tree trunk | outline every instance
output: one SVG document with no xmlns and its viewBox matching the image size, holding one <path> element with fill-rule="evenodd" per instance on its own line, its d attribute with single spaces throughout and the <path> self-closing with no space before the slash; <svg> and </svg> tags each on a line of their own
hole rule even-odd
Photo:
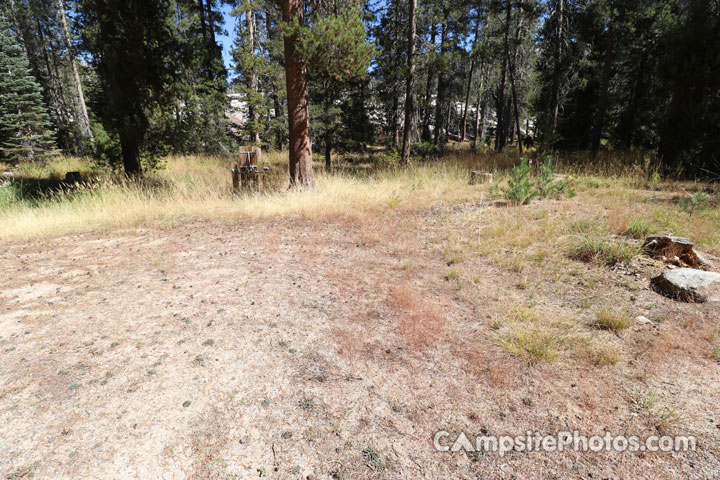
<svg viewBox="0 0 720 480">
<path fill-rule="evenodd" d="M 432 90 L 434 82 L 434 70 L 431 65 L 428 70 L 425 98 L 425 109 L 423 117 L 421 137 L 423 141 L 429 142 L 433 139 L 429 128 L 432 109 Z M 436 38 L 436 26 L 433 22 L 431 26 L 430 35 L 430 44 L 434 46 Z"/>
<path fill-rule="evenodd" d="M 607 107 L 613 54 L 614 38 L 614 26 L 611 18 L 607 36 L 607 44 L 604 58 L 603 73 L 600 96 L 597 114 L 591 142 L 591 152 L 592 158 L 596 156 L 599 150 L 606 111 Z"/>
<path fill-rule="evenodd" d="M 215 24 L 212 13 L 212 9 L 211 0 L 206 0 L 205 5 L 206 13 L 204 14 L 207 19 L 207 24 L 209 32 L 209 39 L 211 43 L 211 47 L 216 50 L 217 46 L 215 32 Z"/>
<path fill-rule="evenodd" d="M 437 95 L 435 113 L 435 120 L 434 143 L 438 146 L 443 140 L 443 144 L 445 137 L 442 133 L 444 125 L 443 109 L 444 107 L 446 91 L 446 76 L 443 68 L 438 75 L 438 80 Z M 449 12 L 446 11 L 441 33 L 441 45 L 440 52 L 443 57 L 446 52 L 447 35 L 449 19 Z"/>
<path fill-rule="evenodd" d="M 504 50 L 502 67 L 501 72 L 500 84 L 498 88 L 497 103 L 496 151 L 502 151 L 506 144 L 506 120 L 505 116 L 506 102 L 506 85 L 509 51 L 509 30 L 511 18 L 512 8 L 511 0 L 506 0 L 506 11 L 504 37 Z"/>
<path fill-rule="evenodd" d="M 289 154 L 289 162 L 290 184 L 291 188 L 300 187 L 314 187 L 315 183 L 312 162 L 312 147 L 310 135 L 310 124 L 309 120 L 307 75 L 303 66 L 296 60 L 294 46 L 297 41 L 295 37 L 285 35 L 284 40 L 284 48 L 288 112 L 289 133 L 290 137 Z M 302 24 L 303 13 L 301 0 L 282 0 L 281 8 L 283 21 L 288 22 L 295 22 L 297 17 Z"/>
<path fill-rule="evenodd" d="M 553 79 L 551 95 L 552 123 L 552 133 L 556 133 L 559 110 L 560 67 L 560 63 L 562 52 L 563 39 L 564 9 L 564 4 L 565 0 L 558 0 L 556 11 L 556 33 L 554 53 L 553 52 L 554 62 Z"/>
<path fill-rule="evenodd" d="M 480 67 L 480 76 L 476 108 L 475 122 L 474 129 L 474 139 L 472 147 L 473 151 L 477 150 L 478 142 L 479 141 L 478 136 L 480 132 L 481 108 L 483 93 L 484 95 L 484 82 L 485 76 L 484 59 Z M 484 109 L 484 104 L 482 106 Z"/>
<path fill-rule="evenodd" d="M 523 139 L 521 131 L 519 113 L 518 105 L 516 88 L 514 78 L 514 65 L 511 65 L 509 70 L 512 93 L 513 105 L 515 121 L 515 125 L 517 129 L 518 145 L 520 155 L 523 153 Z"/>
<path fill-rule="evenodd" d="M 472 50 L 470 70 L 468 79 L 462 124 L 461 137 L 461 143 L 465 140 L 467 132 L 467 122 L 470 98 L 472 84 L 476 61 L 477 47 L 481 20 L 480 17 L 480 13 L 478 10 L 478 17 L 475 30 Z"/>
<path fill-rule="evenodd" d="M 282 108 L 281 101 L 276 88 L 273 88 L 271 96 L 273 101 L 274 119 L 276 119 L 282 116 L 281 112 Z M 273 26 L 270 14 L 266 12 L 265 17 L 267 34 L 271 44 L 275 39 L 277 34 L 276 30 Z M 283 129 L 275 127 L 276 140 L 278 148 L 282 151 L 284 148 L 284 144 Z"/>
<path fill-rule="evenodd" d="M 202 0 L 198 0 L 198 7 L 200 12 L 201 28 L 202 36 L 204 45 L 207 45 L 208 36 L 207 33 L 207 27 L 205 10 L 204 1 Z"/>
<path fill-rule="evenodd" d="M 118 132 L 121 145 L 121 149 L 125 174 L 131 177 L 141 177 L 143 173 L 142 170 L 140 156 L 140 148 L 137 130 L 131 126 L 124 126 Z"/>
<path fill-rule="evenodd" d="M 515 126 L 517 130 L 518 147 L 521 154 L 523 153 L 523 139 L 521 129 L 518 104 L 517 92 L 515 80 L 515 68 L 517 64 L 518 49 L 521 43 L 521 35 L 523 22 L 523 18 L 521 12 L 519 12 L 515 37 L 515 42 L 516 48 L 512 59 L 508 58 L 509 76 L 511 85 L 511 89 L 513 106 L 513 115 L 515 119 Z"/>
<path fill-rule="evenodd" d="M 325 136 L 324 142 L 325 144 L 325 170 L 328 174 L 331 169 L 331 163 L 332 141 L 332 136 L 329 131 Z"/>
<path fill-rule="evenodd" d="M 413 112 L 414 108 L 413 103 L 413 93 L 412 91 L 415 71 L 415 67 L 413 59 L 415 51 L 416 17 L 415 13 L 417 0 L 409 0 L 409 12 L 408 43 L 407 57 L 408 71 L 406 82 L 406 88 L 405 111 L 403 135 L 402 155 L 401 160 L 404 165 L 409 165 L 410 161 L 411 145 L 412 123 Z"/>
<path fill-rule="evenodd" d="M 644 50 L 641 56 L 639 67 L 638 67 L 633 85 L 633 90 L 631 96 L 630 104 L 627 110 L 623 113 L 618 130 L 620 141 L 625 148 L 630 149 L 633 143 L 634 132 L 637 113 L 642 92 L 644 81 L 646 65 L 648 57 L 648 51 Z"/>
<path fill-rule="evenodd" d="M 66 20 L 65 10 L 63 4 L 63 0 L 57 0 L 57 8 L 58 8 L 66 46 L 77 93 L 78 97 L 78 105 L 80 109 L 80 122 L 81 130 L 85 136 L 89 138 L 92 143 L 94 143 L 94 137 L 91 130 L 83 89 L 75 59 L 73 52 Z"/>
<path fill-rule="evenodd" d="M 255 56 L 255 13 L 251 9 L 245 12 L 246 18 L 246 24 L 248 32 L 248 46 L 250 50 L 250 55 Z M 250 101 L 248 111 L 252 126 L 251 137 L 252 135 L 252 142 L 259 146 L 260 143 L 260 134 L 258 126 L 259 120 L 257 109 Z M 253 66 L 248 85 L 253 94 L 257 94 L 258 86 L 258 77 Z"/>
<path fill-rule="evenodd" d="M 391 109 L 391 116 L 390 114 L 391 122 L 391 130 L 392 144 L 394 148 L 397 148 L 399 144 L 399 137 L 398 116 L 399 104 L 397 95 L 393 95 L 393 99 Z"/>
</svg>

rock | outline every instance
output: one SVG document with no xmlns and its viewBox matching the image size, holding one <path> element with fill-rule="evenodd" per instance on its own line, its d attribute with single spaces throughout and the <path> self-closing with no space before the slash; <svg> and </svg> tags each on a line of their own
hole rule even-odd
<svg viewBox="0 0 720 480">
<path fill-rule="evenodd" d="M 687 268 L 678 268 L 680 269 L 668 270 L 651 280 L 651 285 L 655 291 L 666 296 L 682 301 L 695 303 L 714 302 L 720 302 L 720 273 L 710 272 L 702 270 Z"/>
<path fill-rule="evenodd" d="M 639 316 L 635 318 L 636 322 L 640 324 L 653 324 L 653 322 L 651 320 L 644 316 Z"/>
<path fill-rule="evenodd" d="M 647 238 L 642 247 L 644 252 L 653 258 L 668 262 L 681 267 L 690 267 L 695 268 L 708 266 L 703 260 L 699 259 L 697 254 L 693 249 L 693 242 L 688 238 L 672 236 L 664 236 L 662 237 L 651 237 Z"/>
<path fill-rule="evenodd" d="M 486 184 L 484 183 L 493 184 L 493 174 L 488 172 L 476 171 L 471 171 L 471 175 L 470 182 L 471 185 L 478 184 Z"/>
</svg>

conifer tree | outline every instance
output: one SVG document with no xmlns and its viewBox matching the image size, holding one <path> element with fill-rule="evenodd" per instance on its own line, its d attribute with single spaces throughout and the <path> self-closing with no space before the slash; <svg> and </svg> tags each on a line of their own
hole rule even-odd
<svg viewBox="0 0 720 480">
<path fill-rule="evenodd" d="M 42 100 L 41 88 L 30 72 L 29 64 L 5 16 L 0 12 L 0 155 L 13 162 L 23 160 L 37 160 L 54 153 L 55 149 L 53 134 L 51 130 L 48 115 Z"/>
</svg>

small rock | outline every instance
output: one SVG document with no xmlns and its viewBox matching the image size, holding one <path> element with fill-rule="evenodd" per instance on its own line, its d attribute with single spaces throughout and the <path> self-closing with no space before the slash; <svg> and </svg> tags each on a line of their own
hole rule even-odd
<svg viewBox="0 0 720 480">
<path fill-rule="evenodd" d="M 637 323 L 646 324 L 653 324 L 653 322 L 651 320 L 644 316 L 637 316 L 635 319 Z"/>
<path fill-rule="evenodd" d="M 695 303 L 714 302 L 720 301 L 720 273 L 711 272 L 688 268 L 680 268 L 678 269 L 668 270 L 651 280 L 651 285 L 655 291 L 666 296 L 683 301 Z"/>
</svg>

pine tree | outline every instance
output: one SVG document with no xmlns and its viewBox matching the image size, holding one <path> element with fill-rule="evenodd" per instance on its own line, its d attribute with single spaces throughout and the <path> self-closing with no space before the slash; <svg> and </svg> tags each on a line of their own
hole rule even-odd
<svg viewBox="0 0 720 480">
<path fill-rule="evenodd" d="M 55 152 L 54 140 L 47 112 L 42 100 L 41 88 L 30 73 L 29 64 L 6 18 L 0 12 L 0 154 L 10 161 L 31 160 L 41 159 Z"/>
</svg>

